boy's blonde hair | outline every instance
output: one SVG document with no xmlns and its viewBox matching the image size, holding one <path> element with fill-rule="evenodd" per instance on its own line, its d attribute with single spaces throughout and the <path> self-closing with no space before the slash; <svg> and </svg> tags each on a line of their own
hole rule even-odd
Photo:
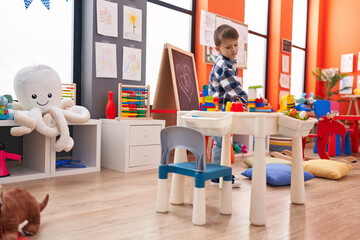
<svg viewBox="0 0 360 240">
<path fill-rule="evenodd" d="M 226 24 L 222 24 L 224 25 L 221 25 L 215 30 L 214 35 L 214 41 L 216 46 L 220 46 L 221 42 L 221 41 L 223 38 L 228 39 L 235 39 L 235 40 L 239 38 L 239 35 L 236 29 Z"/>
</svg>

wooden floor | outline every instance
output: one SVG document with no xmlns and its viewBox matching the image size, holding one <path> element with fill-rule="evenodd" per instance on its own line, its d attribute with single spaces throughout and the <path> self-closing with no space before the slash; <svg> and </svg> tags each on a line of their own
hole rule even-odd
<svg viewBox="0 0 360 240">
<path fill-rule="evenodd" d="M 216 187 L 206 184 L 207 208 L 207 223 L 203 226 L 194 226 L 191 222 L 192 208 L 187 197 L 186 203 L 180 206 L 170 205 L 168 213 L 157 213 L 155 209 L 156 203 L 157 181 L 157 169 L 131 173 L 122 173 L 106 169 L 98 173 L 93 173 L 8 184 L 3 184 L 4 190 L 16 187 L 26 188 L 41 202 L 47 192 L 50 196 L 49 204 L 42 213 L 42 221 L 39 233 L 29 239 L 63 240 L 74 239 L 84 240 L 95 239 L 105 240 L 124 239 L 229 239 L 253 240 L 262 239 L 278 240 L 287 239 L 295 240 L 300 239 L 330 240 L 343 239 L 360 239 L 360 166 L 359 162 L 352 164 L 355 168 L 347 176 L 338 181 L 316 178 L 305 183 L 306 195 L 306 205 L 295 205 L 290 203 L 290 187 L 267 187 L 267 226 L 260 227 L 251 225 L 249 219 L 251 181 L 241 177 L 241 189 L 233 189 L 233 215 L 221 215 L 218 211 L 220 190 Z M 237 160 L 233 166 L 233 172 L 238 175 L 247 168 L 241 160 Z M 188 194 L 190 187 L 190 179 L 186 179 L 186 190 Z"/>
</svg>

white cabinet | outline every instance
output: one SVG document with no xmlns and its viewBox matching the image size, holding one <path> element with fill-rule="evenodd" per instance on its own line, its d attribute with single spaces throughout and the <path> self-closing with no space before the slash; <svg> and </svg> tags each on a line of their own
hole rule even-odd
<svg viewBox="0 0 360 240">
<path fill-rule="evenodd" d="M 101 159 L 101 165 L 103 167 L 123 172 L 128 172 L 156 168 L 159 166 L 161 155 L 160 132 L 165 126 L 165 120 L 126 120 L 102 119 Z"/>
<path fill-rule="evenodd" d="M 55 168 L 57 154 L 53 148 L 53 143 L 55 142 L 55 138 L 50 138 L 40 134 L 35 130 L 29 134 L 22 137 L 22 161 L 18 163 L 14 162 L 6 161 L 7 165 L 10 165 L 7 168 L 10 173 L 10 176 L 0 178 L 0 184 L 38 179 L 59 176 L 91 172 L 100 171 L 100 157 L 101 125 L 100 120 L 89 120 L 87 123 L 77 124 L 68 123 L 73 127 L 72 135 L 74 142 L 74 146 L 71 152 L 72 154 L 72 159 L 77 159 L 81 160 L 81 164 L 86 165 L 86 168 Z M 19 125 L 11 120 L 1 120 L 0 122 L 1 132 L 9 135 L 6 139 L 11 142 L 1 142 L 7 146 L 19 141 L 20 137 L 14 137 L 10 135 L 10 128 Z"/>
</svg>

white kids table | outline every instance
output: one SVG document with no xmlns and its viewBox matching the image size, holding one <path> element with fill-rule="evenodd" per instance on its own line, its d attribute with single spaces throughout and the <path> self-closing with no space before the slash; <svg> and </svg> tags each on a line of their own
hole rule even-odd
<svg viewBox="0 0 360 240">
<path fill-rule="evenodd" d="M 250 215 L 250 222 L 255 225 L 266 225 L 266 176 L 265 153 L 265 136 L 279 133 L 292 138 L 292 165 L 291 188 L 291 202 L 297 204 L 304 204 L 305 200 L 302 147 L 302 137 L 307 135 L 317 121 L 316 119 L 310 119 L 303 121 L 288 117 L 280 113 L 221 112 L 189 111 L 178 111 L 177 116 L 177 125 L 190 127 L 200 130 L 205 136 L 218 136 L 223 137 L 222 144 L 221 165 L 231 166 L 230 143 L 230 134 L 253 135 L 255 138 L 251 194 Z M 184 201 L 184 177 L 174 173 L 172 180 L 172 184 L 170 196 L 170 202 L 174 204 L 182 204 Z M 183 149 L 175 149 L 174 163 L 182 162 L 186 161 L 186 151 Z"/>
</svg>

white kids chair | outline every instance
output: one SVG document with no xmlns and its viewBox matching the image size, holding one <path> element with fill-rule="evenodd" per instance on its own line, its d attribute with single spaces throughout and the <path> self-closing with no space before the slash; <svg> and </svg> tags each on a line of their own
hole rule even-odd
<svg viewBox="0 0 360 240">
<path fill-rule="evenodd" d="M 211 179 L 223 177 L 223 185 L 221 195 L 220 212 L 223 214 L 231 214 L 232 210 L 232 171 L 231 167 L 212 164 L 206 164 L 205 159 L 205 139 L 202 133 L 194 129 L 176 126 L 173 126 L 162 129 L 161 133 L 161 146 L 162 150 L 161 163 L 159 167 L 159 174 L 157 200 L 157 212 L 168 212 L 168 185 L 167 181 L 169 172 L 194 177 L 195 181 L 192 222 L 196 225 L 202 225 L 206 223 L 206 212 L 205 189 L 205 181 Z M 194 155 L 196 159 L 196 162 L 185 162 L 170 164 L 168 164 L 171 150 L 175 148 L 182 148 L 191 151 Z"/>
</svg>

